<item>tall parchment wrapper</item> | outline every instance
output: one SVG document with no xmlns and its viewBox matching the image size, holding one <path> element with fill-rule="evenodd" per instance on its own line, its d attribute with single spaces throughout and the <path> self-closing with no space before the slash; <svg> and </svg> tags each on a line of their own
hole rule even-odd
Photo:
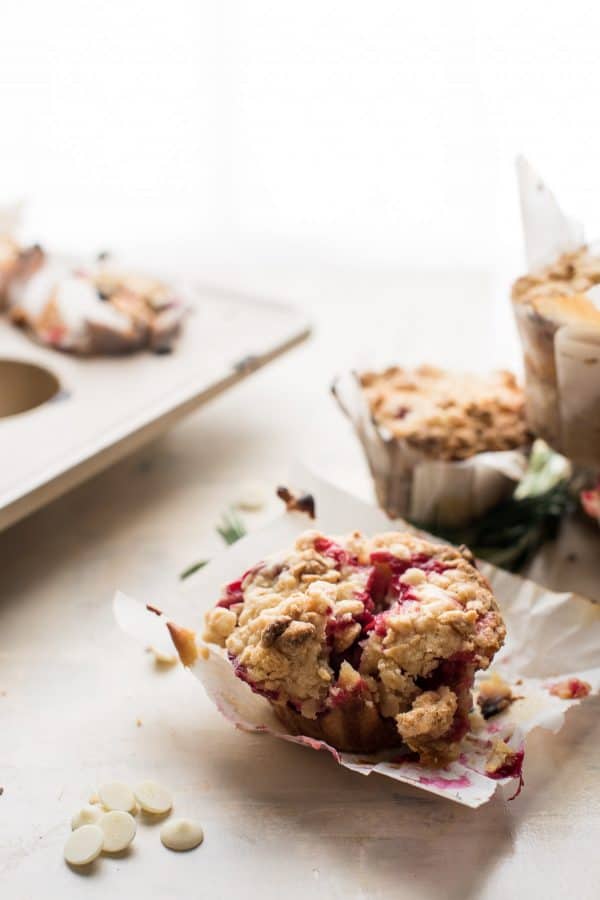
<svg viewBox="0 0 600 900">
<path fill-rule="evenodd" d="M 533 433 L 542 438 L 577 464 L 586 467 L 600 467 L 600 325 L 573 322 L 567 312 L 562 313 L 558 304 L 551 315 L 543 315 L 529 300 L 513 298 L 513 307 L 524 354 L 526 402 L 528 422 Z M 553 194 L 525 160 L 520 157 L 516 162 L 528 269 L 531 274 L 557 260 L 561 254 L 576 250 L 584 245 L 583 228 L 562 212 Z M 597 287 L 593 287 L 584 294 L 600 309 Z M 600 248 L 589 248 L 600 260 Z"/>
<path fill-rule="evenodd" d="M 352 423 L 365 453 L 373 479 L 378 503 L 392 517 L 405 517 L 433 528 L 462 526 L 479 517 L 503 500 L 509 497 L 524 474 L 527 462 L 526 453 L 521 450 L 479 453 L 461 462 L 432 461 L 406 443 L 394 437 L 383 427 L 374 422 L 357 374 L 352 370 L 338 377 L 332 385 L 332 392 L 342 410 Z"/>
</svg>

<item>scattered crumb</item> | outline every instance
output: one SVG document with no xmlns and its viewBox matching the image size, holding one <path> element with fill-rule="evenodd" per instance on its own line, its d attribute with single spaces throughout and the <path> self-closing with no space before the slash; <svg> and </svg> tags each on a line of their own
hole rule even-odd
<svg viewBox="0 0 600 900">
<path fill-rule="evenodd" d="M 577 678 L 570 678 L 560 682 L 558 682 L 548 687 L 549 693 L 562 699 L 567 700 L 584 698 L 590 693 L 591 687 L 588 683 Z"/>
<path fill-rule="evenodd" d="M 142 726 L 142 720 L 139 718 L 137 718 L 136 721 L 136 725 L 138 728 Z"/>
<path fill-rule="evenodd" d="M 146 609 L 151 612 L 159 616 L 162 616 L 162 611 L 156 607 L 149 603 L 146 604 Z"/>
<path fill-rule="evenodd" d="M 489 677 L 480 682 L 477 703 L 481 710 L 482 717 L 486 720 L 508 708 L 515 700 L 520 698 L 514 696 L 510 686 L 496 672 L 492 672 Z"/>
<path fill-rule="evenodd" d="M 311 494 L 295 495 L 286 487 L 280 485 L 276 492 L 278 497 L 285 503 L 288 512 L 295 511 L 306 513 L 311 519 L 315 519 L 315 503 L 314 498 Z"/>
<path fill-rule="evenodd" d="M 578 561 L 578 557 L 576 553 L 574 552 L 570 552 L 566 555 L 565 560 L 571 563 Z"/>
<path fill-rule="evenodd" d="M 0 696 L 7 696 L 7 692 L 6 690 L 2 690 L 1 692 L 0 690 Z"/>
<path fill-rule="evenodd" d="M 178 660 L 178 656 L 174 653 L 168 653 L 152 646 L 147 649 L 148 651 L 153 653 L 155 664 L 160 667 L 168 667 L 174 665 Z"/>
<path fill-rule="evenodd" d="M 2 796 L 4 792 L 4 787 L 0 786 L 0 796 Z"/>
</svg>

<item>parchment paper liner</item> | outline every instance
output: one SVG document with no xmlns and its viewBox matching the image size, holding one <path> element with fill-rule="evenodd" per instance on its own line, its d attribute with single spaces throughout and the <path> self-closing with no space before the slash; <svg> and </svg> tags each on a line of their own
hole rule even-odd
<svg viewBox="0 0 600 900">
<path fill-rule="evenodd" d="M 332 392 L 342 410 L 352 423 L 364 450 L 374 482 L 377 499 L 382 508 L 392 517 L 405 517 L 424 524 L 431 528 L 438 526 L 462 526 L 478 518 L 512 493 L 525 471 L 527 460 L 526 453 L 521 450 L 479 453 L 461 462 L 431 461 L 404 441 L 399 440 L 374 422 L 357 374 L 354 370 L 337 377 L 332 386 Z"/>
<path fill-rule="evenodd" d="M 570 676 L 587 681 L 596 693 L 600 688 L 600 608 L 573 594 L 557 594 L 487 564 L 480 564 L 499 600 L 508 631 L 508 640 L 493 666 L 522 698 L 486 723 L 484 730 L 467 736 L 460 759 L 444 769 L 430 769 L 400 760 L 394 752 L 364 756 L 339 752 L 320 741 L 286 734 L 267 700 L 252 693 L 249 687 L 234 676 L 232 667 L 222 652 L 199 644 L 202 653 L 190 670 L 201 682 L 208 696 L 226 718 L 243 731 L 263 732 L 319 750 L 327 750 L 340 765 L 364 775 L 375 772 L 471 807 L 479 806 L 491 798 L 499 784 L 505 784 L 513 779 L 495 780 L 484 773 L 491 740 L 502 737 L 515 751 L 523 748 L 525 734 L 539 725 L 554 732 L 560 730 L 566 709 L 580 701 L 560 699 L 550 694 L 547 687 Z M 167 617 L 201 634 L 204 612 L 213 606 L 223 584 L 233 580 L 264 556 L 290 545 L 298 534 L 312 526 L 331 534 L 342 534 L 357 528 L 368 534 L 405 526 L 402 522 L 391 524 L 382 512 L 299 469 L 291 482 L 316 497 L 318 521 L 311 523 L 304 514 L 286 513 L 262 529 L 251 534 L 214 558 L 210 564 L 187 581 L 165 609 L 164 617 L 147 611 L 144 604 L 118 592 L 114 602 L 115 615 L 120 627 L 144 647 L 153 646 L 166 652 L 174 652 L 166 626 Z"/>
<path fill-rule="evenodd" d="M 526 301 L 513 301 L 513 307 L 522 344 L 526 377 L 527 416 L 532 431 L 581 466 L 600 467 L 600 329 L 591 325 L 561 325 L 543 317 Z M 533 272 L 555 261 L 563 253 L 575 250 L 584 244 L 583 227 L 563 213 L 552 193 L 525 159 L 520 158 L 516 161 L 528 271 Z M 589 293 L 599 305 L 595 286 Z M 600 246 L 593 251 L 600 253 Z"/>
</svg>

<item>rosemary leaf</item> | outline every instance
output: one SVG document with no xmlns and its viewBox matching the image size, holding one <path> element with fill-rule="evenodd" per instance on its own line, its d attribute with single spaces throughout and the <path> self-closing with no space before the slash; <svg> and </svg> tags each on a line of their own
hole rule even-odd
<svg viewBox="0 0 600 900">
<path fill-rule="evenodd" d="M 241 519 L 233 509 L 229 509 L 222 515 L 220 523 L 217 524 L 216 530 L 228 546 L 232 545 L 238 540 L 246 535 L 247 531 Z M 210 561 L 208 560 L 201 560 L 191 565 L 181 572 L 179 576 L 180 580 L 185 579 L 201 569 Z"/>
</svg>

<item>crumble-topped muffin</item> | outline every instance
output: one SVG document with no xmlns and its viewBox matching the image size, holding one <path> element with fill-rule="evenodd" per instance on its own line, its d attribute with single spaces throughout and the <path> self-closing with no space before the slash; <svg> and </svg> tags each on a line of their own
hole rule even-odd
<svg viewBox="0 0 600 900">
<path fill-rule="evenodd" d="M 468 729 L 468 714 L 472 705 L 471 689 L 476 669 L 486 668 L 504 640 L 505 629 L 490 587 L 474 566 L 469 550 L 437 545 L 406 533 L 385 533 L 369 539 L 357 532 L 335 540 L 313 530 L 300 535 L 291 551 L 266 559 L 226 588 L 216 607 L 207 613 L 205 639 L 226 649 L 237 676 L 270 701 L 279 717 L 293 733 L 321 739 L 340 750 L 370 752 L 389 747 L 406 747 L 427 764 L 439 765 L 458 756 L 460 742 Z"/>
<path fill-rule="evenodd" d="M 394 367 L 378 372 L 361 373 L 360 380 L 375 422 L 386 429 L 393 438 L 403 441 L 429 458 L 439 460 L 462 460 L 481 452 L 516 449 L 527 443 L 523 392 L 510 372 L 502 371 L 485 376 L 449 372 L 425 365 L 412 370 Z"/>
<path fill-rule="evenodd" d="M 513 307 L 523 347 L 526 378 L 527 419 L 533 431 L 583 466 L 600 462 L 600 428 L 599 424 L 600 398 L 597 372 L 598 350 L 600 343 L 600 299 L 594 299 L 587 292 L 600 283 L 600 256 L 584 246 L 573 252 L 566 253 L 553 263 L 516 281 L 512 291 Z"/>
<path fill-rule="evenodd" d="M 587 322 L 600 326 L 600 309 L 585 293 L 591 288 L 600 283 L 600 256 L 591 252 L 587 246 L 583 246 L 577 250 L 561 255 L 555 262 L 520 278 L 515 283 L 512 290 L 512 300 L 531 305 L 539 314 L 560 324 L 583 324 Z"/>
</svg>

